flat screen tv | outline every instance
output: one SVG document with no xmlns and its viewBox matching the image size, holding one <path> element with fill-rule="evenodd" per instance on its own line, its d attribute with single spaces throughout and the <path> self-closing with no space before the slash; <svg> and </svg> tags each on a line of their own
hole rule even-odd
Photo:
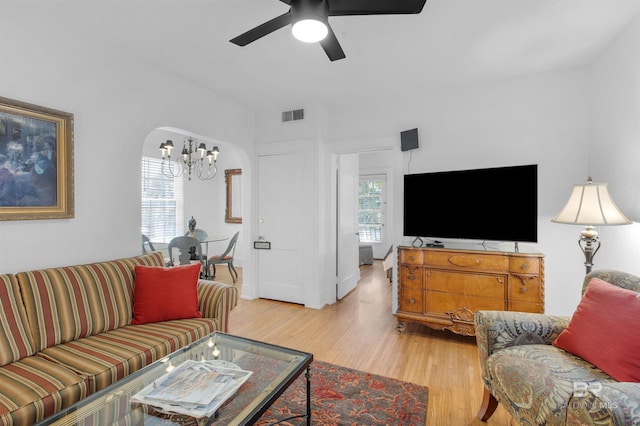
<svg viewBox="0 0 640 426">
<path fill-rule="evenodd" d="M 404 236 L 428 238 L 485 240 L 490 241 L 525 242 L 537 242 L 537 165 L 516 166 L 415 174 L 404 175 Z"/>
</svg>

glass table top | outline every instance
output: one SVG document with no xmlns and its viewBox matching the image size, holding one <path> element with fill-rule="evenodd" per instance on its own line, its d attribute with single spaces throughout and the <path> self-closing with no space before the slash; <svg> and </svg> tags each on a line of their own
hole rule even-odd
<svg viewBox="0 0 640 426">
<path fill-rule="evenodd" d="M 245 425 L 254 423 L 303 371 L 307 370 L 313 359 L 312 354 L 265 343 L 219 332 L 215 332 L 147 366 L 104 389 L 95 393 L 45 420 L 39 425 L 118 424 L 154 424 L 163 425 L 182 424 Z M 244 370 L 253 371 L 247 382 L 211 417 L 196 419 L 181 415 L 160 413 L 147 405 L 131 402 L 131 397 L 163 375 L 172 368 L 188 360 L 203 361 L 218 360 L 231 362 Z"/>
</svg>

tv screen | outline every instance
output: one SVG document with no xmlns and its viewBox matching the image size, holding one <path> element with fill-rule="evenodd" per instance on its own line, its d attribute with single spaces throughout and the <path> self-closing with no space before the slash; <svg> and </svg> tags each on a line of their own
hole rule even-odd
<svg viewBox="0 0 640 426">
<path fill-rule="evenodd" d="M 537 164 L 505 167 L 413 174 L 404 175 L 404 236 L 409 236 L 435 239 L 441 238 L 520 242 L 537 242 Z"/>
</svg>

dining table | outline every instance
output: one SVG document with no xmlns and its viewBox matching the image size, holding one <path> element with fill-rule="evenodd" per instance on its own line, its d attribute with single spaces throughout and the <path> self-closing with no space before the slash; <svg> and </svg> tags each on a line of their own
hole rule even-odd
<svg viewBox="0 0 640 426">
<path fill-rule="evenodd" d="M 202 240 L 198 240 L 200 243 L 203 250 L 202 251 L 204 257 L 208 258 L 209 248 L 209 243 L 212 243 L 225 241 L 229 239 L 229 237 L 219 237 L 215 236 L 213 237 L 207 237 L 206 239 Z"/>
<path fill-rule="evenodd" d="M 229 237 L 221 236 L 207 236 L 203 239 L 196 238 L 201 245 L 203 260 L 203 270 L 202 277 L 205 279 L 210 279 L 211 277 L 208 265 L 209 249 L 209 244 L 229 240 Z M 166 260 L 170 261 L 168 251 L 168 243 L 158 242 L 152 242 L 155 249 L 163 252 Z M 189 236 L 187 232 L 186 236 Z"/>
</svg>

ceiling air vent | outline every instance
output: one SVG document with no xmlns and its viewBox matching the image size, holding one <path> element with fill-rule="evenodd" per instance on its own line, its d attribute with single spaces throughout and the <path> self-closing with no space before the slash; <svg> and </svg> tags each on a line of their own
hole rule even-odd
<svg viewBox="0 0 640 426">
<path fill-rule="evenodd" d="M 304 109 L 298 109 L 294 110 L 286 111 L 282 112 L 282 122 L 287 122 L 300 120 L 304 119 Z"/>
</svg>

